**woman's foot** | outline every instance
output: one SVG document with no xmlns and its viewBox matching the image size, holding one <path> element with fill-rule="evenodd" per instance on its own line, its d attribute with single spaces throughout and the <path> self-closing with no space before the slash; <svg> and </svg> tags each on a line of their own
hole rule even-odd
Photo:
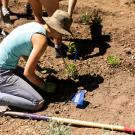
<svg viewBox="0 0 135 135">
<path fill-rule="evenodd" d="M 6 26 L 6 27 L 10 27 L 11 26 L 10 13 L 8 9 L 4 7 L 2 7 L 1 10 L 2 17 L 3 21 Z"/>
<path fill-rule="evenodd" d="M 2 9 L 2 15 L 5 16 L 9 16 L 10 14 L 8 9 L 4 7 L 2 7 L 1 11 Z"/>
</svg>

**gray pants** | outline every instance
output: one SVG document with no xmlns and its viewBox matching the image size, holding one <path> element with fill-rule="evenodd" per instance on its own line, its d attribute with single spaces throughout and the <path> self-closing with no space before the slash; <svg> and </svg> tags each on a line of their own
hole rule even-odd
<svg viewBox="0 0 135 135">
<path fill-rule="evenodd" d="M 39 104 L 40 103 L 44 101 L 43 99 L 35 89 L 29 84 L 24 80 L 18 76 L 13 73 L 12 71 L 8 70 L 4 70 L 0 69 L 0 105 L 8 105 L 16 107 L 27 110 L 36 111 L 39 109 L 40 109 Z"/>
</svg>

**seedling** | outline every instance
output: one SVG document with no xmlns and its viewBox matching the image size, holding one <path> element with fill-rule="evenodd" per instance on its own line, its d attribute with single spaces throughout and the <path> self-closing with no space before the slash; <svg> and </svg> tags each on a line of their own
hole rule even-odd
<svg viewBox="0 0 135 135">
<path fill-rule="evenodd" d="M 99 40 L 102 34 L 102 18 L 100 12 L 100 10 L 95 10 L 97 9 L 93 10 L 93 11 L 90 16 L 90 28 L 92 40 Z"/>
<path fill-rule="evenodd" d="M 67 76 L 72 79 L 75 80 L 78 78 L 78 72 L 76 67 L 74 63 L 70 63 L 69 66 L 68 64 L 65 70 L 66 72 L 66 76 Z"/>
<path fill-rule="evenodd" d="M 81 18 L 80 16 L 81 23 L 85 25 L 89 25 L 90 21 L 90 16 L 87 12 L 83 14 L 82 14 Z"/>
<path fill-rule="evenodd" d="M 117 56 L 111 55 L 113 56 L 108 56 L 107 60 L 109 64 L 113 67 L 114 67 L 120 64 L 120 60 Z"/>
<path fill-rule="evenodd" d="M 72 54 L 75 53 L 77 49 L 76 50 L 76 46 L 75 42 L 70 42 L 68 46 L 68 52 Z"/>
<path fill-rule="evenodd" d="M 93 10 L 93 11 L 90 16 L 90 25 L 101 25 L 102 21 L 102 16 L 101 18 L 100 10 L 95 10 L 97 9 Z"/>
</svg>

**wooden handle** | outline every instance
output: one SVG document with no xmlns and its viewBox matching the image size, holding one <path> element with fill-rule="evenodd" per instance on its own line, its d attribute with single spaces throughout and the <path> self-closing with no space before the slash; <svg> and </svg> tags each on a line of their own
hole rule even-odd
<svg viewBox="0 0 135 135">
<path fill-rule="evenodd" d="M 90 122 L 78 120 L 70 119 L 63 118 L 51 117 L 51 119 L 59 122 L 65 123 L 69 124 L 68 123 L 70 124 L 82 126 L 93 127 L 102 128 L 114 130 L 123 131 L 124 129 L 124 127 L 122 126 L 113 125 L 107 124 L 98 123 L 94 122 Z"/>
<path fill-rule="evenodd" d="M 135 133 L 135 128 L 130 128 L 122 126 L 116 125 L 107 124 L 92 122 L 79 120 L 64 118 L 54 117 L 50 117 L 36 114 L 32 114 L 28 113 L 17 112 L 7 111 L 8 112 L 4 112 L 4 115 L 12 116 L 16 116 L 24 118 L 34 119 L 39 120 L 50 120 L 59 122 L 73 125 L 85 126 L 89 127 L 102 128 L 107 129 L 120 131 L 127 132 Z"/>
</svg>

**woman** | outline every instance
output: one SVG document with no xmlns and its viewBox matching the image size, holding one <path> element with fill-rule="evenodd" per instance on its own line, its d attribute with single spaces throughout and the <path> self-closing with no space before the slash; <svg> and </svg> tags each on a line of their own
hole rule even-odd
<svg viewBox="0 0 135 135">
<path fill-rule="evenodd" d="M 35 16 L 35 20 L 40 23 L 44 23 L 44 21 L 42 17 L 42 4 L 47 12 L 48 16 L 51 16 L 58 8 L 59 10 L 59 1 L 61 0 L 29 0 L 29 1 L 32 6 L 33 11 Z M 56 57 L 56 58 L 61 57 L 62 54 L 59 52 L 62 52 L 61 48 L 62 49 L 61 43 L 62 45 L 62 37 L 58 37 L 60 38 L 54 38 L 53 42 L 54 42 L 56 54 L 55 53 Z M 72 17 L 73 11 L 75 7 L 77 0 L 69 0 L 68 5 L 68 13 L 70 16 L 71 19 Z"/>
<path fill-rule="evenodd" d="M 9 106 L 7 105 L 18 107 L 27 110 L 36 111 L 43 107 L 44 100 L 39 93 L 37 93 L 33 87 L 21 78 L 15 74 L 15 70 L 17 70 L 17 65 L 20 57 L 23 56 L 28 56 L 28 59 L 25 66 L 23 74 L 26 78 L 29 81 L 33 84 L 41 89 L 41 90 L 49 92 L 53 92 L 55 90 L 56 86 L 55 84 L 50 82 L 46 83 L 40 78 L 36 76 L 35 72 L 38 61 L 46 49 L 47 45 L 47 38 L 52 37 L 56 38 L 64 34 L 65 35 L 70 35 L 70 31 L 71 21 L 70 16 L 65 12 L 61 10 L 57 10 L 51 17 L 45 17 L 44 19 L 46 23 L 47 24 L 40 24 L 36 22 L 29 23 L 18 27 L 11 32 L 1 43 L 0 48 L 0 105 Z"/>
</svg>

